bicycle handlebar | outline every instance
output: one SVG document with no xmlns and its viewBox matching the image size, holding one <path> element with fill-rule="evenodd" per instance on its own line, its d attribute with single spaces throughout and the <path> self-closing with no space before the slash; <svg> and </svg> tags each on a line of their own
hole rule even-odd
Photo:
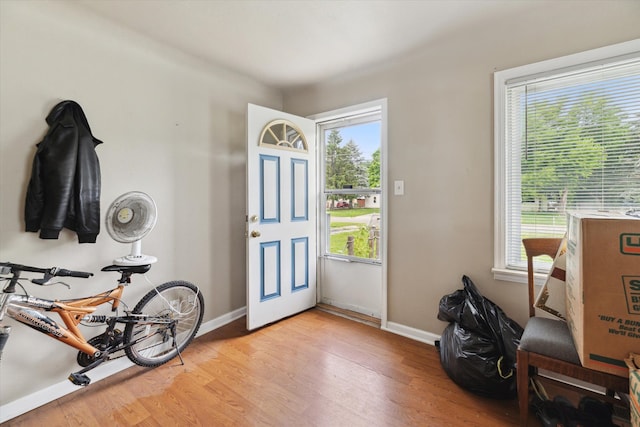
<svg viewBox="0 0 640 427">
<path fill-rule="evenodd" d="M 88 278 L 94 275 L 92 274 L 94 273 L 80 271 L 76 271 L 64 269 L 61 268 L 56 271 L 55 276 L 66 276 L 82 278 Z"/>
<path fill-rule="evenodd" d="M 10 269 L 11 273 L 15 275 L 21 272 L 31 272 L 44 274 L 44 278 L 40 279 L 32 279 L 31 281 L 36 284 L 43 285 L 50 281 L 52 277 L 67 277 L 88 278 L 94 275 L 93 273 L 80 271 L 75 271 L 57 267 L 45 268 L 41 268 L 5 262 L 0 263 L 0 267 L 6 267 Z"/>
<path fill-rule="evenodd" d="M 19 264 L 15 264 L 7 262 L 1 262 L 0 267 L 6 267 L 10 269 L 12 273 L 22 271 L 40 273 L 46 273 L 49 269 L 33 267 Z"/>
</svg>

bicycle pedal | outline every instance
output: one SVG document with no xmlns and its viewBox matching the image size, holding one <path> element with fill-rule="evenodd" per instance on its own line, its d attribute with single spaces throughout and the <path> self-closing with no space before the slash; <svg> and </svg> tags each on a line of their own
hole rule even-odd
<svg viewBox="0 0 640 427">
<path fill-rule="evenodd" d="M 91 381 L 89 377 L 85 374 L 71 373 L 68 378 L 73 384 L 80 386 L 85 386 L 89 385 Z"/>
</svg>

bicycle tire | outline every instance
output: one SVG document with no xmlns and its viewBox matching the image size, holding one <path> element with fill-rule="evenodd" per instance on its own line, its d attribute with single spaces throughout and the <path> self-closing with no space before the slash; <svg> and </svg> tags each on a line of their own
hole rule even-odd
<svg viewBox="0 0 640 427">
<path fill-rule="evenodd" d="M 135 307 L 132 313 L 158 317 L 163 317 L 177 321 L 175 336 L 176 345 L 173 344 L 173 337 L 169 327 L 151 322 L 129 323 L 125 326 L 124 337 L 124 342 L 129 343 L 139 339 L 142 333 L 149 337 L 129 346 L 125 347 L 125 353 L 132 362 L 142 367 L 154 367 L 162 365 L 178 355 L 178 351 L 182 352 L 193 340 L 201 324 L 204 311 L 204 300 L 202 294 L 195 285 L 185 281 L 171 281 L 158 286 L 146 294 Z"/>
</svg>

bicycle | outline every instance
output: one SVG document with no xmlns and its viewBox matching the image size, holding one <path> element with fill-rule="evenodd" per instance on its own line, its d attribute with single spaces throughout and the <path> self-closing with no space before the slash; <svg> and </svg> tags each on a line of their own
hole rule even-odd
<svg viewBox="0 0 640 427">
<path fill-rule="evenodd" d="M 101 271 L 121 273 L 117 287 L 92 296 L 61 300 L 49 300 L 30 295 L 20 282 L 26 280 L 41 286 L 60 284 L 71 287 L 62 281 L 52 282 L 55 277 L 90 278 L 93 273 L 57 268 L 40 268 L 0 261 L 0 280 L 8 282 L 0 296 L 0 322 L 6 313 L 11 318 L 78 350 L 77 362 L 83 369 L 70 374 L 68 378 L 74 385 L 87 386 L 91 381 L 86 373 L 106 361 L 126 356 L 137 365 L 145 367 L 158 367 L 178 356 L 183 365 L 182 352 L 193 340 L 202 322 L 204 307 L 203 297 L 197 286 L 185 281 L 171 281 L 158 286 L 147 293 L 131 311 L 122 300 L 125 286 L 131 283 L 131 275 L 144 274 L 151 268 L 151 264 L 136 266 L 109 265 Z M 90 326 L 107 325 L 104 332 L 88 340 L 82 334 L 79 325 Z M 10 334 L 11 326 L 0 323 L 0 356 Z M 110 303 L 113 315 L 103 315 L 93 314 L 99 306 Z M 41 273 L 43 278 L 29 279 L 20 277 L 22 272 Z M 57 312 L 64 326 L 47 316 L 45 312 Z M 120 302 L 125 307 L 123 316 L 119 314 Z M 23 294 L 16 294 L 16 285 L 22 289 Z M 115 327 L 120 324 L 124 324 L 124 331 Z"/>
</svg>

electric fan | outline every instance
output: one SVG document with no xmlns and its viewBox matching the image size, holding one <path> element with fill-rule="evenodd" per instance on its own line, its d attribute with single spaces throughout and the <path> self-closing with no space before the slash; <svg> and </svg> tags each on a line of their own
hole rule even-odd
<svg viewBox="0 0 640 427">
<path fill-rule="evenodd" d="M 157 257 L 141 254 L 141 239 L 149 233 L 155 225 L 157 217 L 157 208 L 152 198 L 143 192 L 133 191 L 124 194 L 115 199 L 108 209 L 105 220 L 108 233 L 115 241 L 122 243 L 132 243 L 131 254 L 116 259 L 112 262 L 116 265 L 125 266 L 133 266 L 151 264 L 157 261 Z"/>
</svg>

